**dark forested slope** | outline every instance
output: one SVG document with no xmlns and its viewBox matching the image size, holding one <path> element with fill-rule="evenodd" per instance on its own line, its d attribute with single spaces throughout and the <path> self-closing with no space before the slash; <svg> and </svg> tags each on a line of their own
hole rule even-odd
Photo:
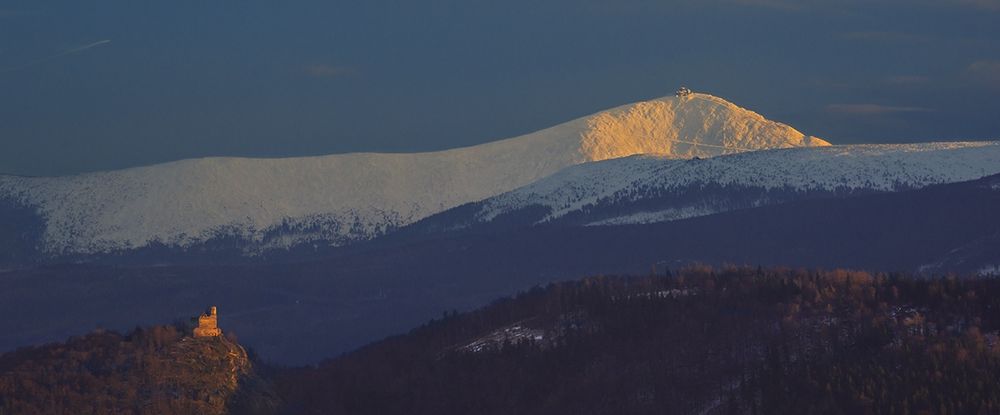
<svg viewBox="0 0 1000 415">
<path fill-rule="evenodd" d="M 143 329 L 124 335 L 102 330 L 58 344 L 23 349 L 0 356 L 0 414 L 245 414 L 821 414 L 987 414 L 1000 412 L 1000 302 L 1000 280 L 989 278 L 917 278 L 900 274 L 731 267 L 720 269 L 696 267 L 648 277 L 596 277 L 537 288 L 468 313 L 449 312 L 409 333 L 379 341 L 316 366 L 272 369 L 251 360 L 239 345 L 225 337 L 191 338 L 172 326 Z"/>
<path fill-rule="evenodd" d="M 1000 323 L 1000 281 L 989 279 L 964 280 L 955 278 L 916 280 L 905 276 L 843 271 L 818 272 L 732 268 L 717 271 L 697 267 L 669 277 L 619 278 L 604 277 L 550 285 L 466 314 L 449 314 L 406 335 L 379 342 L 316 367 L 286 371 L 276 381 L 291 413 L 340 414 L 620 414 L 624 413 L 733 414 L 820 413 L 828 414 L 995 413 L 1000 409 L 1000 347 L 996 338 Z"/>
</svg>

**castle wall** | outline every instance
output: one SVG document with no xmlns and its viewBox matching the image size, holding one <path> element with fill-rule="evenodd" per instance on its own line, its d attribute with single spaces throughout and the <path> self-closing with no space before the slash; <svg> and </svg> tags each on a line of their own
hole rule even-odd
<svg viewBox="0 0 1000 415">
<path fill-rule="evenodd" d="M 218 327 L 217 318 L 217 310 L 214 306 L 210 308 L 209 313 L 199 316 L 198 321 L 198 326 L 193 330 L 194 337 L 211 337 L 220 336 L 222 333 Z"/>
</svg>

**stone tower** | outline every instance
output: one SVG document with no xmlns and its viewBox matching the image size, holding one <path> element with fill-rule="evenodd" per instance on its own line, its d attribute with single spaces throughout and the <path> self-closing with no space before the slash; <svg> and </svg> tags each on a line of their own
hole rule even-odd
<svg viewBox="0 0 1000 415">
<path fill-rule="evenodd" d="M 193 330 L 194 337 L 214 337 L 222 335 L 221 329 L 218 328 L 217 317 L 217 309 L 215 306 L 211 306 L 206 313 L 198 317 L 198 326 Z"/>
</svg>

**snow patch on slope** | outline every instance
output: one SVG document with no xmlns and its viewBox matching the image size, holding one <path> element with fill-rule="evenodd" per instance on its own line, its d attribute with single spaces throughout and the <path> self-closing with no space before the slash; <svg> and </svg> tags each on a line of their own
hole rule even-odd
<svg viewBox="0 0 1000 415">
<path fill-rule="evenodd" d="M 640 212 L 596 221 L 586 224 L 586 226 L 620 225 L 631 224 L 643 224 L 663 222 L 678 220 L 702 216 L 717 213 L 715 209 L 703 206 L 688 206 L 686 207 L 660 210 L 651 212 Z"/>
<path fill-rule="evenodd" d="M 523 186 L 572 165 L 649 152 L 665 153 L 665 157 L 711 156 L 760 149 L 829 145 L 822 141 L 710 95 L 696 94 L 686 97 L 669 97 L 620 107 L 523 136 L 470 147 L 430 153 L 392 154 L 365 153 L 281 159 L 209 158 L 180 161 L 145 167 L 53 178 L 0 177 L 0 197 L 35 208 L 46 223 L 42 249 L 50 254 L 95 253 L 142 247 L 155 242 L 183 247 L 221 237 L 235 237 L 260 244 L 262 248 L 281 248 L 318 239 L 337 245 L 373 237 L 458 205 L 487 198 Z"/>
</svg>

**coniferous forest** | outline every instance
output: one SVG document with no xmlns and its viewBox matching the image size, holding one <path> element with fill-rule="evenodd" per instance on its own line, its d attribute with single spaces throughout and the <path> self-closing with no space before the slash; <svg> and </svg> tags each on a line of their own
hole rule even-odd
<svg viewBox="0 0 1000 415">
<path fill-rule="evenodd" d="M 212 395 L 199 386 L 200 396 L 227 396 L 225 411 L 232 413 L 289 414 L 655 414 L 771 414 L 794 413 L 851 414 L 989 414 L 1000 412 L 1000 310 L 1000 280 L 989 278 L 941 277 L 921 280 L 904 274 L 874 274 L 863 271 L 693 267 L 641 277 L 597 277 L 539 287 L 471 312 L 450 311 L 418 328 L 308 368 L 278 368 L 257 360 L 241 377 L 239 390 Z M 34 413 L 156 413 L 135 405 L 115 411 L 94 411 L 117 401 L 101 394 L 125 393 L 114 387 L 126 377 L 158 379 L 185 370 L 158 362 L 163 353 L 185 343 L 171 330 L 149 329 L 124 336 L 106 334 L 77 338 L 66 344 L 24 349 L 0 357 L 0 414 L 26 413 L 18 408 L 44 408 Z M 154 401 L 158 408 L 182 408 L 160 395 Z M 178 400 L 190 398 L 181 385 L 171 384 Z M 14 388 L 40 388 L 26 394 Z M 145 358 L 122 358 L 131 353 Z"/>
<path fill-rule="evenodd" d="M 859 414 L 975 414 L 1000 412 L 1000 347 L 997 336 L 1000 322 L 1000 281 L 993 279 L 914 279 L 905 275 L 843 271 L 735 268 L 689 268 L 672 275 L 635 278 L 600 277 L 539 288 L 468 314 L 447 314 L 409 334 L 386 340 L 316 367 L 286 372 L 275 381 L 295 413 L 566 413 L 668 413 L 769 414 L 788 413 Z"/>
</svg>

